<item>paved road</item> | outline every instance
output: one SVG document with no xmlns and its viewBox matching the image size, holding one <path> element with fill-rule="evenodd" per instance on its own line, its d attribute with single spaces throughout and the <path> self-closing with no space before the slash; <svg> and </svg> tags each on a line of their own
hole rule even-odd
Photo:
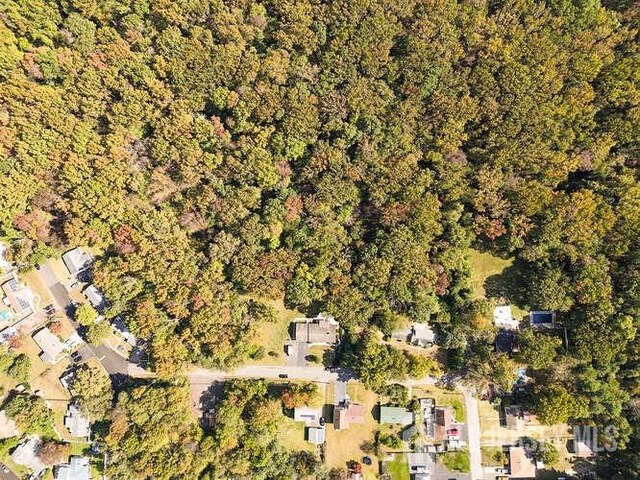
<svg viewBox="0 0 640 480">
<path fill-rule="evenodd" d="M 478 402 L 476 398 L 469 392 L 465 390 L 464 392 L 465 406 L 467 418 L 467 424 L 468 440 L 471 468 L 471 480 L 483 480 L 483 470 L 481 462 L 480 437 L 480 420 Z"/>
<path fill-rule="evenodd" d="M 348 372 L 335 370 L 329 371 L 320 366 L 310 366 L 306 367 L 290 366 L 256 365 L 248 365 L 231 371 L 197 368 L 191 371 L 188 375 L 192 383 L 202 383 L 211 382 L 228 378 L 252 378 L 279 379 L 282 375 L 286 375 L 288 379 L 304 380 L 325 383 L 336 382 L 339 378 L 350 375 Z"/>
</svg>

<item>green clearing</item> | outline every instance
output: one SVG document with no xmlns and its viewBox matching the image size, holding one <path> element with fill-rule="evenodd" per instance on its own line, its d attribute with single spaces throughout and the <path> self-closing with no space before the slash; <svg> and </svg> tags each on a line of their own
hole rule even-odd
<svg viewBox="0 0 640 480">
<path fill-rule="evenodd" d="M 395 456 L 393 461 L 387 463 L 388 472 L 392 480 L 410 480 L 410 477 L 408 463 L 404 455 L 403 454 L 399 454 Z"/>
<path fill-rule="evenodd" d="M 282 300 L 278 300 L 256 299 L 274 308 L 276 312 L 277 318 L 276 323 L 263 323 L 258 326 L 255 339 L 253 343 L 258 347 L 264 347 L 264 358 L 246 361 L 249 364 L 262 364 L 283 365 L 285 361 L 284 348 L 284 344 L 289 338 L 289 325 L 294 318 L 306 316 L 299 311 L 286 309 Z"/>
<path fill-rule="evenodd" d="M 283 416 L 278 423 L 278 439 L 283 448 L 289 451 L 296 451 L 303 450 L 315 452 L 316 450 L 315 446 L 305 440 L 305 426 L 303 422 L 295 422 L 292 418 Z"/>
<path fill-rule="evenodd" d="M 518 265 L 513 258 L 504 259 L 489 253 L 471 249 L 470 256 L 471 280 L 474 298 L 478 299 L 487 298 L 503 298 L 511 304 L 513 315 L 520 320 L 526 315 L 526 310 L 519 300 L 520 296 L 519 290 L 523 287 Z"/>
<path fill-rule="evenodd" d="M 466 473 L 470 472 L 470 457 L 468 451 L 457 451 L 455 452 L 447 452 L 441 455 L 440 460 L 444 466 L 446 468 L 451 471 L 458 471 L 462 473 Z"/>
</svg>

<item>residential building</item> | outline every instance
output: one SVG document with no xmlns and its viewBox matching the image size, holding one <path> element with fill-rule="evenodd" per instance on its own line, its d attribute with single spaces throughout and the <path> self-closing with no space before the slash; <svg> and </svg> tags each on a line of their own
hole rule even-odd
<svg viewBox="0 0 640 480">
<path fill-rule="evenodd" d="M 423 398 L 419 400 L 419 403 L 422 414 L 425 432 L 425 435 L 429 438 L 433 438 L 435 435 L 435 399 L 427 398 Z"/>
<path fill-rule="evenodd" d="M 21 465 L 31 470 L 34 476 L 38 476 L 45 468 L 45 466 L 39 458 L 37 454 L 38 451 L 42 442 L 39 437 L 30 437 L 17 446 L 11 454 L 11 458 L 14 463 Z"/>
<path fill-rule="evenodd" d="M 519 321 L 513 317 L 511 306 L 507 305 L 503 306 L 496 306 L 494 309 L 494 323 L 498 328 L 502 328 L 508 330 L 517 330 L 519 327 Z"/>
<path fill-rule="evenodd" d="M 443 441 L 447 439 L 447 432 L 450 430 L 453 423 L 453 411 L 451 407 L 445 406 L 439 406 L 435 408 L 435 433 L 434 438 L 438 441 Z"/>
<path fill-rule="evenodd" d="M 26 286 L 20 283 L 15 272 L 13 272 L 1 280 L 1 289 L 3 293 L 2 301 L 5 307 L 20 318 L 27 316 L 33 312 L 34 296 L 31 290 Z M 3 317 L 7 317 L 7 314 L 3 314 Z"/>
<path fill-rule="evenodd" d="M 509 449 L 509 470 L 511 479 L 526 480 L 535 479 L 536 475 L 536 467 L 534 459 L 528 455 L 526 449 L 522 447 L 512 446 Z"/>
<path fill-rule="evenodd" d="M 90 458 L 83 456 L 71 456 L 68 464 L 60 464 L 54 468 L 54 480 L 90 480 Z"/>
<path fill-rule="evenodd" d="M 33 339 L 43 352 L 40 355 L 42 362 L 54 364 L 60 359 L 65 349 L 64 343 L 60 341 L 60 339 L 47 328 L 45 327 L 33 335 Z"/>
<path fill-rule="evenodd" d="M 80 247 L 77 247 L 68 251 L 62 255 L 62 259 L 72 277 L 77 279 L 80 274 L 90 269 L 93 263 L 93 256 Z"/>
<path fill-rule="evenodd" d="M 112 327 L 116 333 L 118 333 L 126 342 L 135 347 L 137 344 L 137 340 L 134 334 L 130 332 L 121 316 L 116 316 L 111 322 Z"/>
<path fill-rule="evenodd" d="M 294 421 L 304 422 L 308 425 L 314 424 L 318 424 L 322 416 L 322 410 L 319 408 L 304 406 L 300 407 L 294 407 Z"/>
<path fill-rule="evenodd" d="M 338 330 L 339 324 L 333 317 L 329 316 L 320 315 L 315 318 L 294 319 L 294 335 L 296 341 L 313 344 L 335 345 L 338 341 Z"/>
<path fill-rule="evenodd" d="M 102 293 L 95 285 L 91 284 L 85 288 L 83 292 L 85 296 L 91 305 L 99 311 L 102 311 L 105 306 L 106 302 L 104 297 Z"/>
<path fill-rule="evenodd" d="M 413 323 L 411 330 L 410 341 L 411 343 L 420 347 L 427 347 L 433 345 L 435 342 L 436 337 L 435 333 L 429 325 L 422 323 Z"/>
<path fill-rule="evenodd" d="M 413 412 L 402 407 L 382 406 L 380 408 L 380 423 L 408 425 L 412 424 L 414 420 L 414 416 Z"/>
<path fill-rule="evenodd" d="M 349 428 L 350 424 L 354 423 L 359 424 L 363 424 L 365 420 L 365 414 L 364 407 L 361 405 L 351 403 L 346 400 L 339 405 L 335 406 L 333 414 L 334 422 L 334 428 L 337 430 L 343 430 Z"/>
<path fill-rule="evenodd" d="M 90 435 L 90 420 L 84 416 L 80 410 L 79 406 L 74 403 L 68 404 L 68 407 L 64 419 L 64 424 L 67 428 L 71 436 L 75 437 L 88 438 Z"/>
<path fill-rule="evenodd" d="M 315 427 L 308 427 L 307 432 L 307 438 L 309 442 L 316 445 L 320 445 L 325 443 L 325 427 L 321 426 Z"/>
</svg>

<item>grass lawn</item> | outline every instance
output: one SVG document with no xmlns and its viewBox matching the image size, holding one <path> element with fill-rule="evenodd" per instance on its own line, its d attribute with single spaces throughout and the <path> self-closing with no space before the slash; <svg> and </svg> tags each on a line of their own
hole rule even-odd
<svg viewBox="0 0 640 480">
<path fill-rule="evenodd" d="M 470 472 L 470 457 L 468 451 L 458 451 L 454 452 L 447 452 L 441 455 L 440 455 L 439 459 L 444 466 L 446 468 L 451 471 L 458 471 L 462 473 L 466 473 Z"/>
<path fill-rule="evenodd" d="M 316 446 L 310 443 L 305 440 L 305 426 L 303 422 L 296 422 L 291 418 L 283 416 L 278 425 L 278 441 L 284 448 L 290 451 L 295 451 L 304 450 L 314 452 L 316 451 Z"/>
<path fill-rule="evenodd" d="M 447 405 L 452 407 L 454 411 L 454 416 L 456 421 L 462 423 L 466 422 L 466 414 L 464 406 L 464 398 L 462 394 L 441 389 L 435 386 L 428 385 L 430 386 L 424 386 L 413 388 L 413 398 L 434 398 L 437 406 L 443 405 Z"/>
<path fill-rule="evenodd" d="M 408 463 L 405 456 L 402 454 L 398 454 L 400 455 L 396 455 L 393 461 L 387 463 L 388 472 L 390 475 L 392 480 L 410 480 L 410 477 Z"/>
<path fill-rule="evenodd" d="M 305 317 L 300 311 L 286 309 L 282 300 L 273 300 L 257 299 L 260 301 L 274 308 L 277 315 L 277 323 L 261 323 L 257 328 L 256 337 L 253 343 L 264 348 L 265 352 L 264 358 L 257 360 L 248 360 L 246 364 L 261 364 L 284 365 L 285 361 L 284 348 L 284 344 L 289 338 L 289 325 L 294 318 Z M 269 356 L 269 352 L 274 352 L 270 355 Z"/>
<path fill-rule="evenodd" d="M 348 429 L 335 431 L 332 424 L 327 424 L 327 441 L 325 445 L 325 462 L 329 468 L 344 468 L 350 460 L 361 462 L 363 456 L 368 455 L 373 459 L 372 466 L 362 465 L 365 478 L 375 478 L 377 472 L 378 460 L 375 454 L 362 450 L 362 445 L 373 441 L 375 432 L 380 426 L 371 414 L 371 411 L 377 403 L 379 397 L 373 392 L 365 389 L 361 384 L 354 382 L 348 382 L 347 391 L 353 403 L 361 404 L 365 407 L 364 424 L 351 424 Z"/>
<path fill-rule="evenodd" d="M 504 465 L 504 461 L 502 448 L 498 447 L 493 447 L 485 446 L 481 448 L 481 457 L 482 465 L 486 466 L 490 466 L 499 467 Z"/>
<path fill-rule="evenodd" d="M 526 315 L 526 311 L 520 303 L 520 291 L 522 284 L 518 267 L 515 263 L 513 258 L 505 259 L 496 256 L 492 254 L 471 249 L 470 254 L 471 280 L 475 298 L 479 299 L 484 298 L 498 298 L 502 297 L 510 302 L 513 314 L 516 318 L 521 319 Z"/>
</svg>

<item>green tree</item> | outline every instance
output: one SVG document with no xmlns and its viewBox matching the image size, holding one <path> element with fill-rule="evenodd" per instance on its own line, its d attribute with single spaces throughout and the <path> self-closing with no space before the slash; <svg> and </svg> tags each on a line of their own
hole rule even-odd
<svg viewBox="0 0 640 480">
<path fill-rule="evenodd" d="M 75 319 L 80 325 L 84 326 L 89 327 L 94 324 L 97 318 L 98 314 L 96 310 L 88 303 L 83 303 L 76 309 L 75 314 Z"/>
<path fill-rule="evenodd" d="M 550 336 L 543 333 L 536 333 L 532 330 L 525 330 L 519 333 L 518 338 L 520 345 L 520 351 L 518 357 L 520 361 L 528 365 L 535 370 L 541 370 L 549 368 L 552 365 L 557 354 L 557 350 L 561 343 L 560 339 L 556 337 Z"/>
<path fill-rule="evenodd" d="M 85 363 L 76 370 L 71 387 L 74 396 L 77 400 L 85 415 L 92 420 L 102 420 L 106 418 L 111 407 L 113 394 L 111 380 L 103 369 L 91 363 Z"/>
</svg>

